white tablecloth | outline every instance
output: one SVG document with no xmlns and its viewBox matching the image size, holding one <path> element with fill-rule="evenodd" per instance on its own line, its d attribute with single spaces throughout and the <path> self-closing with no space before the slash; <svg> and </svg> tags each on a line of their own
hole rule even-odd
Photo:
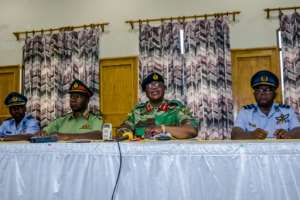
<svg viewBox="0 0 300 200">
<path fill-rule="evenodd" d="M 216 142 L 170 141 L 164 142 L 120 143 L 123 156 L 123 164 L 119 183 L 116 193 L 116 199 L 123 200 L 178 200 L 203 199 L 242 200 L 246 199 L 257 200 L 269 199 L 276 200 L 300 200 L 300 141 L 284 142 L 232 142 L 228 141 Z M 24 144 L 0 143 L 0 200 L 57 200 L 109 200 L 111 196 L 119 167 L 119 155 L 116 143 L 98 143 L 76 143 Z"/>
</svg>

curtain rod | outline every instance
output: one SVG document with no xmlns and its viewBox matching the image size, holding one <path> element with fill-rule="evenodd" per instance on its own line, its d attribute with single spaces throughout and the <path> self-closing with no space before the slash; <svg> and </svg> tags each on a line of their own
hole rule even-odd
<svg viewBox="0 0 300 200">
<path fill-rule="evenodd" d="M 197 15 L 187 16 L 168 17 L 156 18 L 147 19 L 129 20 L 128 20 L 124 22 L 130 24 L 131 28 L 134 29 L 134 24 L 138 23 L 140 24 L 144 22 L 148 23 L 151 22 L 160 22 L 177 20 L 179 22 L 183 22 L 187 19 L 192 19 L 203 18 L 207 19 L 209 17 L 214 17 L 227 16 L 232 15 L 232 20 L 235 21 L 236 19 L 236 15 L 240 14 L 242 12 L 238 11 L 233 11 L 229 12 L 224 12 L 208 14 Z"/>
<path fill-rule="evenodd" d="M 26 35 L 26 37 L 30 34 L 34 35 L 36 33 L 42 33 L 42 34 L 46 32 L 50 32 L 51 33 L 55 31 L 71 31 L 75 29 L 84 28 L 89 28 L 100 27 L 102 32 L 104 32 L 105 28 L 105 26 L 109 25 L 108 21 L 103 23 L 89 24 L 80 25 L 76 26 L 66 26 L 55 28 L 42 29 L 38 30 L 25 31 L 17 32 L 13 32 L 18 42 L 20 39 L 20 35 Z"/>
<path fill-rule="evenodd" d="M 266 12 L 266 18 L 269 19 L 270 17 L 270 12 L 277 11 L 278 11 L 280 15 L 281 11 L 286 10 L 295 10 L 296 13 L 297 9 L 300 9 L 300 6 L 294 6 L 292 7 L 285 7 L 271 8 L 267 8 L 263 10 Z"/>
</svg>

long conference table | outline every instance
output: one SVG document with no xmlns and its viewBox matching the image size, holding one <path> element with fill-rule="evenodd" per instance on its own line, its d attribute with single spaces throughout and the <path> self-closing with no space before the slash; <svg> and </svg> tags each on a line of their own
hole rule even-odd
<svg viewBox="0 0 300 200">
<path fill-rule="evenodd" d="M 296 140 L 277 141 L 273 140 L 259 141 L 219 141 L 179 140 L 177 141 L 165 141 L 121 142 L 120 147 L 122 155 L 122 164 L 118 184 L 115 191 L 115 199 L 122 200 L 205 200 L 296 200 L 300 200 L 300 141 Z M 0 200 L 107 200 L 111 198 L 119 170 L 120 162 L 120 156 L 117 142 L 67 143 L 41 143 L 37 144 L 25 143 L 10 143 L 0 143 Z"/>
</svg>

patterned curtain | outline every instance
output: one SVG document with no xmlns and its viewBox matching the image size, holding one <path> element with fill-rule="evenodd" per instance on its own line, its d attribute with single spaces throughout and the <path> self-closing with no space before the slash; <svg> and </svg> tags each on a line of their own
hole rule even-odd
<svg viewBox="0 0 300 200">
<path fill-rule="evenodd" d="M 36 35 L 25 40 L 25 44 L 23 48 L 24 78 L 24 93 L 28 98 L 27 111 L 40 120 L 43 127 L 56 118 L 70 112 L 68 90 L 71 82 L 75 79 L 79 79 L 86 83 L 92 90 L 94 94 L 89 103 L 89 109 L 95 113 L 99 113 L 99 66 L 98 62 L 99 54 L 99 40 L 100 32 L 98 28 L 84 29 L 80 31 L 66 31 L 57 33 Z"/>
<path fill-rule="evenodd" d="M 285 103 L 289 104 L 294 108 L 296 112 L 300 113 L 300 13 L 296 12 L 290 15 L 280 15 L 280 27 L 282 42 L 283 75 L 284 85 L 284 93 Z"/>
<path fill-rule="evenodd" d="M 159 26 L 141 25 L 139 38 L 140 58 L 139 78 L 140 82 L 149 73 L 154 71 L 164 75 L 167 87 L 166 98 L 179 99 L 189 107 L 193 113 L 193 115 L 199 119 L 199 137 L 203 139 L 223 139 L 230 138 L 230 134 L 233 123 L 233 111 L 230 50 L 229 29 L 227 18 L 217 18 L 212 20 L 196 20 L 191 22 L 179 23 L 163 23 Z M 181 54 L 180 45 L 180 30 L 183 30 L 184 36 L 184 54 Z M 140 100 L 145 101 L 147 97 L 140 91 Z"/>
</svg>

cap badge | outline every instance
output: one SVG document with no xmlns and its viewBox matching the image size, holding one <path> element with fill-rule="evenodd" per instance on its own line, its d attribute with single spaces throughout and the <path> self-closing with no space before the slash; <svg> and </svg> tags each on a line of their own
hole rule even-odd
<svg viewBox="0 0 300 200">
<path fill-rule="evenodd" d="M 13 103 L 14 102 L 18 101 L 18 97 L 14 96 L 12 99 Z"/>
<path fill-rule="evenodd" d="M 267 82 L 268 80 L 268 76 L 263 76 L 259 79 L 263 82 Z"/>
<path fill-rule="evenodd" d="M 73 88 L 75 89 L 79 87 L 78 83 L 74 83 Z"/>
<path fill-rule="evenodd" d="M 153 80 L 158 80 L 158 75 L 156 74 L 153 75 Z"/>
</svg>

